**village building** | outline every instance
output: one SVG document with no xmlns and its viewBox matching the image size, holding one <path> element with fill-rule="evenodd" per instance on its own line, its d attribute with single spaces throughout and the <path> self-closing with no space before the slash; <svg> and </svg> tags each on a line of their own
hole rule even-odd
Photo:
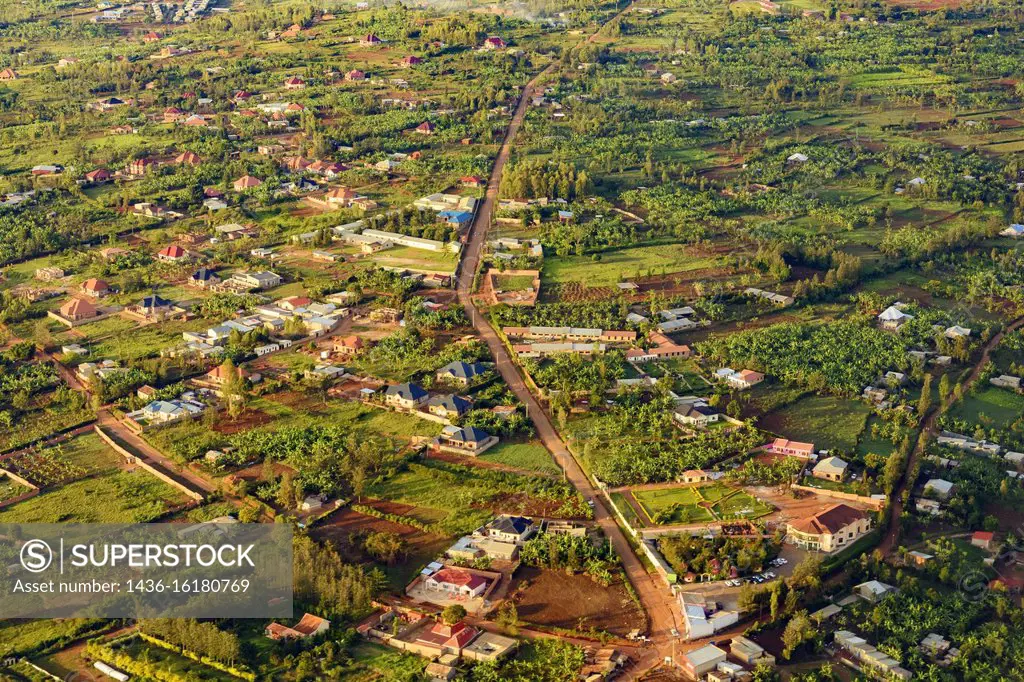
<svg viewBox="0 0 1024 682">
<path fill-rule="evenodd" d="M 812 472 L 813 477 L 829 481 L 841 482 L 846 478 L 850 464 L 835 455 L 821 460 L 813 467 Z"/>
<path fill-rule="evenodd" d="M 102 298 L 114 292 L 107 282 L 101 279 L 91 278 L 84 281 L 80 286 L 80 292 L 84 295 L 91 298 Z"/>
<path fill-rule="evenodd" d="M 384 399 L 386 404 L 405 409 L 416 409 L 426 403 L 429 397 L 428 392 L 418 385 L 413 383 L 402 383 L 404 384 L 391 385 L 386 388 L 384 392 Z"/>
<path fill-rule="evenodd" d="M 472 408 L 472 402 L 458 395 L 435 395 L 430 398 L 427 404 L 428 412 L 437 416 L 449 419 L 454 419 L 464 415 Z"/>
<path fill-rule="evenodd" d="M 295 626 L 288 627 L 275 622 L 270 623 L 265 629 L 266 636 L 272 640 L 293 639 L 302 639 L 315 636 L 330 629 L 330 621 L 306 612 Z"/>
<path fill-rule="evenodd" d="M 460 428 L 452 426 L 444 427 L 437 441 L 437 447 L 441 450 L 461 454 L 477 456 L 499 442 L 499 438 L 477 428 L 470 426 Z"/>
<path fill-rule="evenodd" d="M 845 504 L 835 504 L 816 514 L 788 522 L 786 528 L 787 532 L 786 541 L 804 549 L 829 553 L 851 544 L 870 530 L 870 520 L 865 513 Z"/>
<path fill-rule="evenodd" d="M 913 319 L 913 316 L 905 313 L 894 305 L 889 307 L 878 316 L 879 323 L 882 328 L 888 330 L 893 331 L 897 330 L 907 322 Z"/>
<path fill-rule="evenodd" d="M 814 445 L 811 443 L 800 442 L 782 438 L 777 438 L 770 444 L 765 449 L 773 453 L 778 454 L 806 459 L 809 459 L 814 453 Z"/>
<path fill-rule="evenodd" d="M 435 377 L 438 381 L 454 383 L 463 386 L 467 386 L 475 380 L 487 372 L 489 368 L 481 363 L 468 363 L 460 361 L 454 361 L 437 370 Z"/>
</svg>

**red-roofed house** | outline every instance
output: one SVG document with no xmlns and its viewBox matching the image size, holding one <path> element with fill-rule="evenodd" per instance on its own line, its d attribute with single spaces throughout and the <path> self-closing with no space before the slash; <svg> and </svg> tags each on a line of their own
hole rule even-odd
<svg viewBox="0 0 1024 682">
<path fill-rule="evenodd" d="M 86 300 L 81 298 L 71 298 L 60 307 L 60 315 L 68 320 L 75 322 L 96 317 L 100 314 L 97 308 L 93 304 Z"/>
<path fill-rule="evenodd" d="M 237 378 L 244 379 L 248 377 L 248 372 L 241 368 L 225 364 L 219 365 L 206 373 L 205 378 L 210 382 L 218 386 L 222 386 Z"/>
<path fill-rule="evenodd" d="M 353 69 L 346 73 L 344 77 L 346 81 L 356 82 L 357 81 L 362 81 L 366 79 L 366 74 L 362 71 L 357 69 Z"/>
<path fill-rule="evenodd" d="M 169 245 L 158 252 L 156 258 L 161 261 L 175 263 L 184 261 L 189 259 L 189 254 L 183 247 L 176 245 Z"/>
<path fill-rule="evenodd" d="M 993 532 L 983 531 L 977 531 L 972 534 L 971 541 L 971 545 L 987 550 L 991 550 L 994 538 L 995 537 Z"/>
<path fill-rule="evenodd" d="M 81 293 L 92 298 L 100 298 L 109 295 L 112 291 L 108 283 L 103 280 L 94 278 L 86 279 L 81 285 L 80 288 Z"/>
<path fill-rule="evenodd" d="M 769 445 L 765 448 L 774 453 L 803 458 L 808 459 L 814 452 L 814 445 L 811 443 L 792 441 L 788 439 L 781 438 L 777 438 Z"/>
<path fill-rule="evenodd" d="M 103 168 L 100 168 L 86 173 L 84 177 L 85 181 L 91 184 L 100 184 L 109 180 L 113 175 L 107 170 Z"/>
<path fill-rule="evenodd" d="M 257 178 L 250 175 L 245 175 L 234 181 L 233 185 L 235 192 L 240 192 L 260 186 L 263 182 Z"/>
<path fill-rule="evenodd" d="M 163 119 L 165 123 L 175 123 L 183 117 L 184 113 L 182 110 L 176 107 L 167 107 L 163 113 Z"/>
<path fill-rule="evenodd" d="M 464 186 L 468 187 L 477 188 L 481 187 L 486 183 L 482 178 L 475 176 L 465 176 L 460 179 L 460 183 Z"/>
<path fill-rule="evenodd" d="M 17 80 L 19 76 L 17 72 L 13 69 L 9 68 L 4 68 L 6 69 L 0 70 L 0 81 L 10 81 Z"/>
<path fill-rule="evenodd" d="M 366 345 L 359 336 L 353 335 L 348 336 L 334 339 L 332 348 L 334 352 L 347 357 L 354 355 L 361 351 Z"/>
<path fill-rule="evenodd" d="M 368 46 L 375 46 L 381 44 L 383 41 L 373 33 L 371 33 L 366 35 L 360 40 L 360 44 L 365 47 Z"/>
<path fill-rule="evenodd" d="M 468 598 L 475 598 L 483 594 L 489 582 L 484 577 L 464 569 L 453 567 L 446 567 L 427 577 L 424 584 L 427 589 L 443 592 L 452 596 L 456 595 Z"/>
<path fill-rule="evenodd" d="M 157 167 L 157 162 L 148 158 L 142 158 L 140 159 L 135 159 L 129 162 L 126 167 L 127 174 L 131 176 L 143 176 L 151 169 Z"/>
<path fill-rule="evenodd" d="M 202 159 L 196 154 L 190 151 L 186 151 L 176 157 L 173 163 L 181 165 L 197 166 L 202 163 Z"/>
<path fill-rule="evenodd" d="M 482 47 L 486 50 L 496 50 L 505 48 L 507 45 L 505 41 L 499 37 L 491 36 L 485 40 Z"/>
<path fill-rule="evenodd" d="M 450 626 L 438 620 L 431 628 L 422 630 L 416 637 L 416 642 L 434 648 L 440 649 L 442 654 L 452 654 L 457 655 L 478 636 L 479 631 L 465 623 L 461 621 Z"/>
<path fill-rule="evenodd" d="M 422 135 L 432 135 L 435 130 L 435 125 L 428 121 L 425 121 L 415 128 L 415 132 Z"/>
<path fill-rule="evenodd" d="M 145 42 L 150 43 L 159 41 L 161 38 L 160 34 L 150 31 L 143 35 L 142 40 Z"/>
<path fill-rule="evenodd" d="M 316 635 L 322 632 L 326 632 L 330 627 L 330 621 L 306 612 L 294 627 L 285 626 L 275 622 L 268 625 L 265 630 L 266 636 L 273 640 L 290 639 L 288 638 L 300 639 Z"/>
<path fill-rule="evenodd" d="M 301 89 L 305 87 L 305 80 L 298 76 L 294 76 L 289 78 L 284 81 L 284 86 L 286 90 L 292 90 Z"/>
<path fill-rule="evenodd" d="M 408 68 L 422 63 L 423 59 L 414 55 L 410 55 L 403 58 L 400 63 L 402 67 Z"/>
</svg>

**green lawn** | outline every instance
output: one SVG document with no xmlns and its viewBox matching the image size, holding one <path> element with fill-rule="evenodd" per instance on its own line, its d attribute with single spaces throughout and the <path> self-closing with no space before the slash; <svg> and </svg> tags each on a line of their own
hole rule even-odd
<svg viewBox="0 0 1024 682">
<path fill-rule="evenodd" d="M 174 506 L 188 501 L 187 497 L 175 489 L 141 470 L 121 472 L 79 480 L 53 489 L 0 511 L 0 523 L 139 523 L 151 521 L 163 514 L 169 506 Z"/>
<path fill-rule="evenodd" d="M 517 443 L 501 442 L 478 457 L 480 460 L 502 464 L 509 466 L 538 472 L 560 474 L 560 469 L 546 448 L 538 443 Z"/>
<path fill-rule="evenodd" d="M 813 443 L 817 449 L 837 449 L 848 452 L 853 450 L 871 412 L 871 408 L 863 402 L 827 396 L 807 396 L 766 415 L 759 421 L 759 427 L 789 439 Z"/>
<path fill-rule="evenodd" d="M 613 286 L 620 281 L 647 274 L 649 270 L 655 273 L 683 272 L 716 266 L 717 259 L 692 256 L 688 246 L 677 244 L 633 247 L 601 253 L 601 261 L 594 261 L 590 256 L 558 256 L 545 259 L 543 273 L 543 283 L 581 282 L 590 287 Z"/>
<path fill-rule="evenodd" d="M 1024 413 L 1024 396 L 1001 388 L 990 385 L 979 389 L 976 393 L 966 395 L 959 403 L 952 407 L 949 413 L 951 417 L 964 420 L 972 424 L 999 425 L 1007 425 L 1019 417 Z"/>
</svg>

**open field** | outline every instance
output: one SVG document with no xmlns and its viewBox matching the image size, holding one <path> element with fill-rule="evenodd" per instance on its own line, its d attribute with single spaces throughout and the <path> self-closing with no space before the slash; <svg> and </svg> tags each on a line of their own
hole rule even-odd
<svg viewBox="0 0 1024 682">
<path fill-rule="evenodd" d="M 1024 396 L 1008 390 L 993 386 L 981 386 L 976 393 L 970 393 L 950 409 L 949 416 L 958 419 L 962 419 L 971 424 L 980 424 L 986 426 L 1005 426 L 1024 414 Z"/>
<path fill-rule="evenodd" d="M 841 399 L 828 396 L 808 396 L 765 415 L 757 422 L 760 428 L 792 440 L 813 443 L 817 449 L 836 449 L 847 452 L 852 451 L 856 444 L 858 436 L 864 428 L 871 411 L 869 406 L 859 401 Z"/>
<path fill-rule="evenodd" d="M 478 457 L 482 461 L 490 462 L 516 468 L 544 473 L 561 474 L 560 469 L 546 448 L 538 443 L 521 443 L 501 442 Z"/>
<path fill-rule="evenodd" d="M 606 588 L 599 585 L 585 575 L 567 575 L 561 571 L 522 567 L 517 573 L 510 593 L 515 602 L 519 618 L 522 622 L 587 633 L 592 630 L 624 636 L 634 629 L 642 629 L 644 620 L 636 604 L 619 581 Z"/>
<path fill-rule="evenodd" d="M 433 560 L 451 544 L 450 538 L 426 533 L 410 526 L 366 515 L 346 507 L 330 515 L 328 519 L 314 528 L 312 534 L 316 539 L 328 542 L 337 547 L 346 560 L 361 563 L 373 563 L 354 542 L 354 535 L 362 533 L 393 533 L 403 538 L 405 557 L 397 564 L 380 566 L 387 576 L 392 589 L 402 590 L 425 565 Z M 386 513 L 414 516 L 415 510 L 403 505 L 377 501 L 365 501 L 367 505 Z"/>
</svg>

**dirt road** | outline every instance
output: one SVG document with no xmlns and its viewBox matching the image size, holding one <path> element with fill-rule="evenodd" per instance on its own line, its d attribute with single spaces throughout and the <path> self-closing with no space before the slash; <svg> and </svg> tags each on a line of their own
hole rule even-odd
<svg viewBox="0 0 1024 682">
<path fill-rule="evenodd" d="M 639 665 L 631 671 L 637 676 L 660 663 L 664 657 L 694 647 L 678 641 L 670 632 L 683 626 L 677 602 L 666 587 L 652 578 L 602 501 L 598 491 L 571 454 L 543 408 L 527 387 L 509 353 L 484 316 L 478 312 L 472 298 L 472 287 L 493 215 L 503 171 L 511 153 L 512 143 L 524 120 L 528 105 L 540 82 L 557 68 L 553 63 L 528 83 L 521 94 L 493 168 L 486 193 L 471 228 L 460 266 L 457 290 L 459 301 L 463 305 L 475 328 L 487 345 L 505 382 L 526 408 L 540 438 L 565 473 L 566 477 L 579 492 L 594 503 L 595 519 L 612 543 L 622 560 L 625 572 L 637 592 L 650 621 L 650 634 L 653 646 L 645 649 Z M 583 41 L 593 42 L 600 30 Z"/>
<path fill-rule="evenodd" d="M 914 468 L 924 452 L 924 446 L 935 435 L 937 419 L 953 404 L 952 400 L 945 405 L 936 406 L 924 417 L 921 433 L 927 435 L 926 439 L 919 439 L 909 458 L 902 477 L 892 496 L 891 510 L 889 528 L 878 547 L 884 555 L 889 556 L 898 545 L 903 504 L 902 499 L 904 492 L 911 483 L 908 475 Z M 967 379 L 962 384 L 964 395 L 978 379 L 989 360 L 992 352 L 999 344 L 1006 333 L 1014 331 L 1024 325 L 1024 317 L 1015 320 L 1003 330 L 993 336 L 985 345 L 981 355 Z"/>
</svg>

